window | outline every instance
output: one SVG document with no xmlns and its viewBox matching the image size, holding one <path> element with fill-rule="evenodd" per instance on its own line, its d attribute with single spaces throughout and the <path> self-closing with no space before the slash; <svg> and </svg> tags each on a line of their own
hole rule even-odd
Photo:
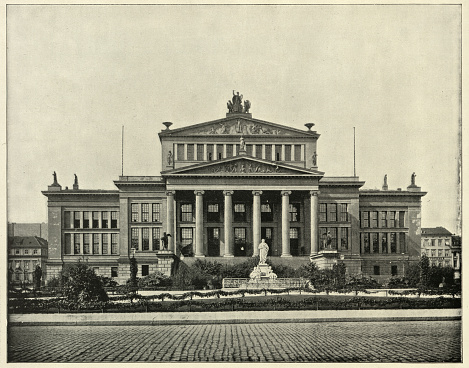
<svg viewBox="0 0 469 368">
<path fill-rule="evenodd" d="M 381 226 L 379 227 L 384 228 L 388 227 L 387 226 L 387 212 L 385 211 L 381 211 Z"/>
<path fill-rule="evenodd" d="M 139 228 L 132 228 L 131 231 L 131 248 L 133 248 L 137 250 L 139 250 Z"/>
<path fill-rule="evenodd" d="M 111 211 L 111 228 L 117 228 L 118 226 L 118 213 L 117 211 L 113 211 L 112 213 Z"/>
<path fill-rule="evenodd" d="M 81 234 L 74 234 L 74 254 L 80 254 L 81 252 Z"/>
<path fill-rule="evenodd" d="M 287 145 L 289 144 L 285 145 L 285 161 L 292 161 L 291 158 L 291 145 Z"/>
<path fill-rule="evenodd" d="M 93 234 L 93 254 L 99 254 L 99 235 L 101 234 Z"/>
<path fill-rule="evenodd" d="M 152 247 L 153 251 L 159 250 L 160 248 L 160 228 L 153 228 L 152 231 Z"/>
<path fill-rule="evenodd" d="M 15 264 L 15 268 L 18 269 L 20 268 L 20 261 L 16 261 Z"/>
<path fill-rule="evenodd" d="M 111 276 L 112 278 L 117 277 L 118 277 L 118 267 L 111 267 Z"/>
<path fill-rule="evenodd" d="M 289 237 L 291 239 L 298 239 L 299 237 L 299 233 L 298 228 L 290 228 L 290 232 Z"/>
<path fill-rule="evenodd" d="M 434 257 L 436 256 L 436 251 L 437 250 L 433 249 L 431 251 L 431 256 Z"/>
<path fill-rule="evenodd" d="M 214 150 L 213 144 L 207 144 L 207 157 L 209 161 L 213 160 L 213 152 L 214 154 L 213 150 Z"/>
<path fill-rule="evenodd" d="M 328 222 L 336 222 L 337 220 L 337 204 L 333 203 L 329 203 L 328 206 Z"/>
<path fill-rule="evenodd" d="M 379 240 L 378 233 L 371 233 L 371 238 L 373 250 L 373 253 L 379 253 Z"/>
<path fill-rule="evenodd" d="M 293 203 L 295 204 L 290 204 L 289 208 L 290 220 L 290 221 L 295 222 L 296 222 L 300 221 L 300 204 L 298 203 Z"/>
<path fill-rule="evenodd" d="M 220 217 L 219 206 L 217 203 L 210 203 L 208 204 L 207 221 L 210 222 L 218 222 L 220 221 Z"/>
<path fill-rule="evenodd" d="M 449 257 L 450 256 L 450 252 L 447 248 L 447 250 L 445 250 L 445 257 Z"/>
<path fill-rule="evenodd" d="M 74 228 L 80 228 L 81 224 L 80 223 L 80 212 L 75 211 L 74 214 Z"/>
<path fill-rule="evenodd" d="M 16 249 L 15 252 L 16 255 L 19 255 L 20 254 L 20 250 L 18 249 Z"/>
<path fill-rule="evenodd" d="M 118 254 L 118 234 L 111 234 L 111 254 Z"/>
<path fill-rule="evenodd" d="M 237 222 L 245 222 L 246 220 L 246 213 L 245 204 L 243 203 L 238 203 L 234 205 L 234 221 Z"/>
<path fill-rule="evenodd" d="M 177 156 L 177 160 L 179 161 L 183 161 L 184 159 L 184 144 L 176 144 L 177 148 L 177 152 L 176 150 Z"/>
<path fill-rule="evenodd" d="M 102 254 L 108 254 L 109 250 L 109 234 L 102 234 Z"/>
<path fill-rule="evenodd" d="M 393 228 L 396 227 L 396 213 L 395 211 L 391 211 L 389 217 L 388 221 L 389 227 Z"/>
<path fill-rule="evenodd" d="M 321 249 L 324 248 L 326 248 L 327 244 L 327 228 L 323 227 L 321 227 L 319 228 L 320 240 L 320 245 Z"/>
<path fill-rule="evenodd" d="M 38 254 L 38 250 L 36 249 L 34 249 L 33 252 L 34 255 L 37 255 Z"/>
<path fill-rule="evenodd" d="M 331 249 L 337 249 L 337 228 L 329 228 L 330 235 L 331 239 Z"/>
<path fill-rule="evenodd" d="M 265 146 L 265 159 L 268 160 L 272 160 L 272 145 L 268 144 L 266 145 Z"/>
<path fill-rule="evenodd" d="M 234 231 L 235 243 L 242 243 L 244 244 L 246 240 L 246 229 L 244 228 L 234 228 Z"/>
<path fill-rule="evenodd" d="M 368 228 L 369 226 L 369 212 L 367 211 L 365 211 L 361 213 L 362 215 L 362 219 L 361 217 L 362 222 L 361 224 L 362 228 Z"/>
<path fill-rule="evenodd" d="M 108 228 L 108 212 L 102 212 L 102 228 Z"/>
<path fill-rule="evenodd" d="M 142 231 L 142 249 L 143 251 L 147 251 L 150 250 L 149 235 L 150 228 L 143 228 Z"/>
<path fill-rule="evenodd" d="M 83 254 L 90 254 L 90 234 L 84 234 L 83 237 Z"/>
<path fill-rule="evenodd" d="M 374 275 L 380 275 L 380 266 L 374 266 L 373 269 L 374 271 Z"/>
<path fill-rule="evenodd" d="M 261 158 L 262 160 L 262 149 L 263 145 L 256 145 L 256 153 L 255 157 L 257 158 Z"/>
<path fill-rule="evenodd" d="M 405 227 L 405 212 L 403 211 L 399 211 L 399 227 L 401 228 Z"/>
<path fill-rule="evenodd" d="M 339 204 L 340 212 L 340 221 L 343 222 L 347 222 L 349 221 L 348 214 L 348 204 L 344 203 L 340 203 L 342 204 Z"/>
<path fill-rule="evenodd" d="M 390 243 L 391 253 L 396 253 L 397 251 L 396 234 L 397 233 L 390 233 Z"/>
<path fill-rule="evenodd" d="M 24 263 L 24 268 L 25 270 L 29 270 L 29 261 L 25 260 Z"/>
<path fill-rule="evenodd" d="M 90 228 L 90 225 L 89 212 L 85 211 L 84 213 L 83 211 L 83 228 Z"/>
<path fill-rule="evenodd" d="M 371 214 L 371 227 L 373 228 L 377 228 L 378 226 L 378 212 L 376 211 L 372 211 Z"/>
<path fill-rule="evenodd" d="M 443 255 L 443 250 L 442 249 L 438 249 L 438 257 L 442 257 Z"/>
<path fill-rule="evenodd" d="M 64 228 L 70 228 L 71 222 L 71 215 L 70 211 L 65 211 L 64 214 Z"/>
<path fill-rule="evenodd" d="M 442 245 L 442 239 L 438 239 L 438 246 L 441 247 Z"/>
<path fill-rule="evenodd" d="M 386 232 L 385 234 L 384 232 L 382 235 L 382 253 L 388 253 L 387 244 L 388 246 L 387 236 Z"/>
<path fill-rule="evenodd" d="M 399 234 L 400 252 L 402 253 L 406 253 L 406 235 L 405 233 L 401 233 Z"/>
<path fill-rule="evenodd" d="M 328 221 L 327 220 L 326 216 L 327 210 L 326 204 L 324 203 L 320 203 L 319 208 L 319 221 L 324 222 Z"/>
<path fill-rule="evenodd" d="M 190 222 L 194 221 L 193 220 L 192 209 L 192 204 L 181 204 L 181 221 Z"/>
<path fill-rule="evenodd" d="M 151 206 L 147 203 L 143 203 L 142 205 L 141 203 L 142 211 L 142 222 L 149 222 L 149 206 Z"/>
<path fill-rule="evenodd" d="M 264 203 L 262 204 L 261 205 L 261 221 L 264 222 L 269 222 L 273 221 L 273 215 L 272 206 L 268 203 Z"/>
<path fill-rule="evenodd" d="M 135 203 L 134 203 L 132 204 L 131 205 L 131 222 L 138 222 L 139 220 L 139 204 Z"/>
<path fill-rule="evenodd" d="M 345 227 L 339 229 L 340 231 L 340 239 L 341 249 L 348 249 L 348 231 L 349 229 Z"/>
<path fill-rule="evenodd" d="M 193 229 L 191 228 L 181 228 L 181 246 L 184 247 L 192 244 L 193 242 Z"/>
<path fill-rule="evenodd" d="M 150 275 L 149 274 L 149 265 L 142 265 L 141 270 L 141 275 L 142 277 Z"/>
<path fill-rule="evenodd" d="M 204 151 L 204 147 L 203 144 L 197 144 L 197 160 L 199 161 L 203 161 L 204 159 L 203 155 Z"/>
<path fill-rule="evenodd" d="M 434 247 L 436 246 L 436 242 L 435 239 L 431 239 L 431 246 Z"/>
<path fill-rule="evenodd" d="M 29 250 L 27 249 L 25 249 L 24 252 L 25 255 L 28 255 L 29 254 Z"/>
<path fill-rule="evenodd" d="M 233 157 L 233 146 L 231 144 L 227 144 L 226 147 L 226 151 L 227 157 Z"/>
<path fill-rule="evenodd" d="M 391 275 L 393 276 L 397 276 L 398 272 L 397 274 L 397 265 L 392 265 L 391 268 Z"/>
<path fill-rule="evenodd" d="M 294 161 L 302 161 L 301 152 L 301 145 L 296 145 L 294 146 L 295 148 L 295 154 Z"/>
<path fill-rule="evenodd" d="M 187 144 L 187 160 L 192 161 L 194 160 L 194 144 Z"/>
<path fill-rule="evenodd" d="M 100 212 L 94 211 L 92 213 L 92 227 L 95 228 L 99 228 L 99 216 Z"/>
<path fill-rule="evenodd" d="M 218 146 L 217 144 L 217 157 L 219 160 L 223 158 L 223 145 L 219 144 Z"/>
<path fill-rule="evenodd" d="M 160 222 L 160 203 L 153 203 L 152 206 L 152 222 Z"/>
<path fill-rule="evenodd" d="M 364 253 L 370 253 L 370 244 L 369 233 L 364 233 L 363 236 L 363 247 Z"/>
</svg>

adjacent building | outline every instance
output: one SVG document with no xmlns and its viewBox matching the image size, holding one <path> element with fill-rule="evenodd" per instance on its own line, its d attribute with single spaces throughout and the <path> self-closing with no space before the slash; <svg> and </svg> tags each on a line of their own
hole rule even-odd
<svg viewBox="0 0 469 368">
<path fill-rule="evenodd" d="M 421 237 L 421 255 L 425 254 L 429 259 L 430 265 L 444 267 L 453 267 L 454 265 L 452 246 L 452 238 L 453 234 L 444 227 L 438 227 L 434 228 L 422 228 Z"/>
<path fill-rule="evenodd" d="M 317 150 L 319 135 L 311 123 L 303 130 L 254 118 L 250 112 L 250 103 L 237 93 L 228 103 L 228 111 L 223 118 L 176 129 L 168 121 L 160 134 L 162 171 L 159 176 L 120 176 L 114 183 L 117 189 L 111 191 L 79 189 L 77 177 L 72 189 L 62 189 L 54 172 L 54 181 L 43 194 L 48 197 L 49 239 L 48 277 L 56 276 L 65 264 L 82 260 L 87 262 L 101 274 L 125 282 L 130 276 L 129 259 L 136 256 L 141 277 L 157 270 L 171 275 L 181 258 L 187 263 L 196 258 L 204 258 L 221 262 L 237 262 L 259 254 L 258 245 L 264 238 L 269 246 L 269 256 L 272 261 L 294 266 L 314 262 L 325 268 L 337 262 L 345 262 L 348 273 L 360 273 L 382 279 L 403 275 L 406 266 L 420 257 L 421 197 L 426 194 L 415 183 L 414 173 L 406 190 L 388 190 L 386 179 L 382 190 L 363 190 L 364 181 L 355 176 L 329 177 L 319 169 Z"/>
<path fill-rule="evenodd" d="M 33 282 L 33 274 L 36 267 L 38 264 L 40 266 L 43 272 L 43 280 L 46 280 L 46 262 L 48 254 L 48 244 L 45 239 L 35 236 L 12 236 L 8 238 L 8 256 L 9 274 L 10 282 L 15 285 L 30 284 Z"/>
<path fill-rule="evenodd" d="M 11 222 L 13 223 L 8 223 L 8 236 L 36 236 L 46 240 L 48 240 L 48 225 L 45 223 L 17 223 Z"/>
</svg>

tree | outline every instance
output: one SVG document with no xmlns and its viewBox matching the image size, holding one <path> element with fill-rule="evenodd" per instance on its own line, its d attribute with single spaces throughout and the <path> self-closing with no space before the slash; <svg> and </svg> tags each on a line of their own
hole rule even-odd
<svg viewBox="0 0 469 368">
<path fill-rule="evenodd" d="M 130 285 L 131 287 L 136 289 L 137 287 L 137 280 L 138 266 L 137 261 L 134 256 L 133 258 L 130 258 Z"/>
<path fill-rule="evenodd" d="M 424 254 L 423 254 L 419 263 L 420 273 L 420 277 L 419 288 L 427 289 L 429 286 L 429 271 L 430 265 L 428 257 Z"/>
<path fill-rule="evenodd" d="M 75 264 L 66 266 L 66 267 L 61 274 L 63 284 L 62 289 L 64 296 L 70 307 L 79 308 L 84 306 L 88 303 L 99 302 L 104 302 L 108 300 L 107 292 L 106 294 L 100 277 L 86 264 L 79 262 Z"/>
<path fill-rule="evenodd" d="M 33 275 L 33 279 L 34 283 L 36 289 L 40 289 L 41 285 L 41 281 L 42 275 L 43 273 L 41 268 L 40 265 L 36 265 Z"/>
</svg>

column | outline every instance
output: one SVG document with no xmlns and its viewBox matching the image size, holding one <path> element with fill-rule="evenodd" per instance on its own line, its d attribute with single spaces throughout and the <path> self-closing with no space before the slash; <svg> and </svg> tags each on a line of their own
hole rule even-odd
<svg viewBox="0 0 469 368">
<path fill-rule="evenodd" d="M 266 145 L 264 144 L 262 144 L 262 159 L 266 159 Z"/>
<path fill-rule="evenodd" d="M 291 193 L 291 191 L 281 191 L 282 201 L 282 252 L 281 257 L 292 257 L 290 253 L 290 230 L 289 207 L 289 196 Z"/>
<path fill-rule="evenodd" d="M 233 191 L 223 191 L 224 197 L 224 232 L 225 248 L 225 252 L 224 257 L 234 257 L 233 250 L 234 246 L 233 241 L 233 235 L 232 220 L 233 222 L 232 213 L 232 199 Z"/>
<path fill-rule="evenodd" d="M 257 147 L 256 149 L 257 145 L 255 144 L 253 144 L 252 147 L 252 156 L 255 157 L 256 157 L 256 151 Z"/>
<path fill-rule="evenodd" d="M 282 144 L 281 147 L 281 157 L 280 159 L 281 161 L 285 161 L 285 153 L 286 149 L 285 148 L 285 144 Z"/>
<path fill-rule="evenodd" d="M 203 159 L 204 161 L 208 161 L 207 149 L 207 145 L 206 142 L 203 146 Z"/>
<path fill-rule="evenodd" d="M 260 196 L 262 195 L 262 191 L 252 191 L 253 197 L 253 257 L 259 255 L 258 245 L 260 244 L 261 240 L 261 203 Z"/>
<path fill-rule="evenodd" d="M 171 237 L 168 237 L 168 250 L 172 251 L 176 254 L 175 244 L 174 223 L 174 199 L 175 191 L 166 191 L 167 207 L 167 214 L 166 233 L 171 235 Z"/>
<path fill-rule="evenodd" d="M 196 222 L 195 233 L 196 231 L 195 238 L 196 246 L 195 257 L 205 257 L 203 250 L 203 197 L 204 191 L 198 190 L 193 192 L 196 196 Z"/>
<path fill-rule="evenodd" d="M 227 144 L 223 144 L 223 158 L 227 158 Z"/>
<path fill-rule="evenodd" d="M 187 161 L 188 159 L 188 144 L 186 143 L 184 143 L 184 161 Z"/>
<path fill-rule="evenodd" d="M 318 199 L 319 191 L 310 191 L 311 199 L 311 206 L 310 204 L 311 210 L 311 250 L 310 255 L 312 256 L 318 254 L 319 250 L 319 243 L 318 238 L 319 240 L 318 229 L 318 210 L 319 206 L 318 203 Z"/>
</svg>

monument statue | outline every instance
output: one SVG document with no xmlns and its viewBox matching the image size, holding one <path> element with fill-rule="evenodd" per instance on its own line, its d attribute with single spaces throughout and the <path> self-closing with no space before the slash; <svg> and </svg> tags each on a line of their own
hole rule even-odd
<svg viewBox="0 0 469 368">
<path fill-rule="evenodd" d="M 312 163 L 315 168 L 317 165 L 317 154 L 315 151 L 312 156 Z"/>
<path fill-rule="evenodd" d="M 53 175 L 54 180 L 53 184 L 58 184 L 57 179 L 57 175 L 55 171 L 54 170 Z"/>
<path fill-rule="evenodd" d="M 249 100 L 245 100 L 244 103 L 244 111 L 245 113 L 249 113 L 249 110 L 251 106 L 251 104 Z"/>
<path fill-rule="evenodd" d="M 165 231 L 162 238 L 161 238 L 164 251 L 165 250 L 169 249 L 168 248 L 168 243 L 169 239 L 167 238 L 171 237 L 171 235 L 166 233 Z"/>
<path fill-rule="evenodd" d="M 387 186 L 387 174 L 385 174 L 384 179 L 384 184 L 382 185 Z"/>
<path fill-rule="evenodd" d="M 244 151 L 246 150 L 246 146 L 244 138 L 241 135 L 240 140 L 240 151 Z"/>
<path fill-rule="evenodd" d="M 260 259 L 259 264 L 266 264 L 267 255 L 268 253 L 269 247 L 266 242 L 265 244 L 265 239 L 262 239 L 262 240 L 258 247 Z"/>
<path fill-rule="evenodd" d="M 323 242 L 323 248 L 326 249 L 332 249 L 332 239 L 330 231 L 328 231 L 326 237 Z"/>
<path fill-rule="evenodd" d="M 171 151 L 169 151 L 167 157 L 167 161 L 168 165 L 172 165 L 173 161 L 173 156 Z"/>
<path fill-rule="evenodd" d="M 236 95 L 234 89 L 233 92 L 232 102 L 228 101 L 228 106 L 229 112 L 243 112 L 243 107 L 242 103 L 243 95 L 239 95 L 239 93 L 238 91 Z M 231 109 L 230 111 L 230 107 L 231 105 Z"/>
<path fill-rule="evenodd" d="M 74 185 L 78 185 L 78 179 L 76 174 L 74 174 Z"/>
<path fill-rule="evenodd" d="M 413 174 L 411 176 L 411 185 L 415 185 L 415 179 L 416 175 L 414 171 Z"/>
</svg>

